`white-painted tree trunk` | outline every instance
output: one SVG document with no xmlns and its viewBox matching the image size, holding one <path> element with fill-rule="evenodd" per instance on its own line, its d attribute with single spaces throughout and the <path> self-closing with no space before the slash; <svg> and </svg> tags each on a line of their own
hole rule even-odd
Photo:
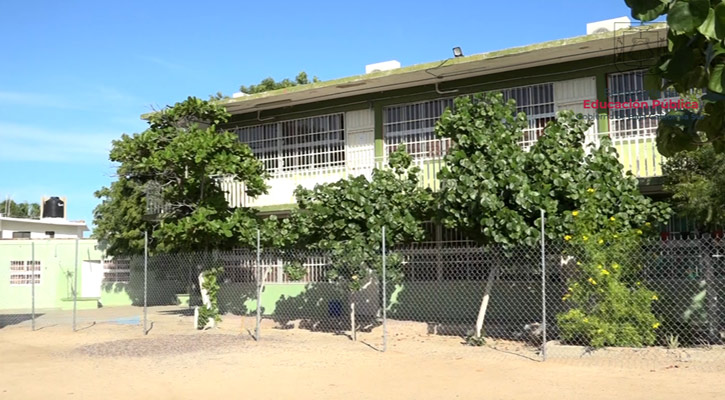
<svg viewBox="0 0 725 400">
<path fill-rule="evenodd" d="M 356 342 L 356 333 L 355 312 L 355 302 L 351 300 L 350 307 L 350 312 L 351 328 L 351 332 L 352 340 Z"/>
<path fill-rule="evenodd" d="M 205 273 L 201 272 L 198 277 L 199 284 L 202 300 L 202 306 L 208 308 L 206 309 L 211 309 L 211 300 L 208 291 L 204 287 L 203 282 L 204 284 L 204 274 Z M 211 328 L 215 328 L 215 320 L 211 317 L 207 322 L 206 326 L 203 327 L 203 329 Z"/>
<path fill-rule="evenodd" d="M 484 292 L 479 311 L 476 323 L 475 332 L 475 337 L 479 339 L 482 335 L 483 326 L 488 305 L 493 284 L 497 277 L 500 268 L 500 264 L 495 263 L 488 275 L 487 282 L 485 286 Z"/>
</svg>

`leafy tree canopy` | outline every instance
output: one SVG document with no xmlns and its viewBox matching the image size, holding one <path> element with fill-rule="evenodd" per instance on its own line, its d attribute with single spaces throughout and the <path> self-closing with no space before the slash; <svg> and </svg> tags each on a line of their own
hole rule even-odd
<svg viewBox="0 0 725 400">
<path fill-rule="evenodd" d="M 297 226 L 301 243 L 311 247 L 330 251 L 333 257 L 333 269 L 330 273 L 330 279 L 347 282 L 353 290 L 358 289 L 368 274 L 370 266 L 380 272 L 380 254 L 382 243 L 382 227 L 386 227 L 386 245 L 390 247 L 405 242 L 422 240 L 425 234 L 423 223 L 431 218 L 432 190 L 420 188 L 418 178 L 419 168 L 412 166 L 412 158 L 401 148 L 391 155 L 389 169 L 374 169 L 371 181 L 364 176 L 353 177 L 328 184 L 317 185 L 314 189 L 297 188 L 296 195 L 299 208 L 291 217 L 292 225 Z M 395 257 L 389 257 L 388 276 L 395 280 L 398 273 Z"/>
<path fill-rule="evenodd" d="M 32 203 L 26 202 L 18 203 L 10 199 L 0 201 L 0 213 L 8 217 L 23 218 L 40 218 L 40 205 L 37 203 Z"/>
<path fill-rule="evenodd" d="M 699 111 L 683 110 L 671 111 L 658 127 L 657 142 L 659 151 L 666 156 L 670 156 L 679 151 L 690 150 L 705 143 L 710 143 L 716 153 L 725 153 L 725 68 L 725 3 L 721 0 L 624 0 L 632 12 L 633 17 L 642 21 L 651 21 L 663 15 L 667 15 L 668 31 L 668 50 L 650 70 L 648 78 L 645 83 L 650 93 L 659 93 L 661 89 L 673 88 L 682 95 L 688 95 L 692 90 L 708 91 L 701 99 L 703 105 Z"/>
<path fill-rule="evenodd" d="M 712 146 L 702 146 L 695 150 L 677 153 L 672 157 L 667 159 L 663 167 L 663 171 L 667 179 L 665 190 L 673 194 L 673 199 L 677 209 L 702 224 L 698 229 L 702 231 L 707 231 L 725 225 L 725 154 L 715 152 Z"/>
<path fill-rule="evenodd" d="M 299 85 L 303 85 L 311 83 L 315 83 L 321 81 L 315 76 L 313 77 L 311 82 L 308 78 L 307 73 L 303 71 L 296 76 L 294 80 L 287 79 L 277 82 L 273 78 L 269 77 L 261 81 L 259 84 L 247 86 L 242 85 L 240 89 L 241 93 L 251 94 L 260 93 L 280 89 L 291 87 Z"/>
<path fill-rule="evenodd" d="M 193 251 L 230 248 L 254 243 L 258 224 L 255 213 L 249 209 L 230 209 L 217 178 L 231 177 L 245 185 L 247 195 L 256 196 L 265 193 L 267 189 L 264 181 L 267 176 L 262 163 L 257 160 L 248 146 L 240 142 L 234 134 L 219 130 L 216 126 L 227 121 L 229 115 L 224 108 L 196 98 L 191 97 L 184 101 L 152 115 L 149 119 L 149 128 L 140 134 L 125 135 L 119 140 L 114 141 L 110 156 L 111 161 L 118 163 L 117 172 L 118 179 L 109 187 L 100 189 L 95 195 L 104 200 L 94 211 L 96 228 L 93 236 L 107 242 L 109 254 L 130 254 L 143 252 L 143 231 L 150 231 L 150 249 L 160 251 Z M 146 218 L 148 204 L 155 204 L 162 212 L 154 218 Z"/>
<path fill-rule="evenodd" d="M 560 239 L 576 231 L 575 222 L 577 211 L 585 207 L 597 211 L 589 228 L 595 231 L 616 221 L 622 228 L 643 227 L 646 223 L 664 220 L 669 214 L 669 208 L 662 204 L 653 202 L 638 191 L 638 182 L 630 173 L 624 174 L 616 153 L 607 138 L 602 138 L 600 146 L 587 153 L 584 148 L 584 135 L 590 124 L 569 111 L 558 113 L 556 120 L 548 123 L 537 143 L 527 153 L 519 144 L 527 123 L 524 113 L 515 113 L 515 101 L 505 102 L 501 93 L 477 95 L 455 99 L 455 111 L 447 110 L 438 123 L 435 131 L 440 137 L 452 139 L 452 149 L 445 157 L 445 166 L 439 174 L 442 180 L 439 207 L 440 216 L 445 226 L 463 229 L 471 239 L 481 243 L 497 243 L 510 246 L 522 243 L 532 244 L 539 239 L 540 209 L 546 211 L 546 234 L 549 239 Z"/>
</svg>

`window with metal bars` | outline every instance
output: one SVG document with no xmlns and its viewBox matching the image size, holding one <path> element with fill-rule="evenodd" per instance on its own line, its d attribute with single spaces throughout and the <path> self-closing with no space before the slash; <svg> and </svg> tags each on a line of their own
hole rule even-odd
<svg viewBox="0 0 725 400">
<path fill-rule="evenodd" d="M 274 174 L 290 171 L 340 166 L 345 165 L 345 148 L 344 115 L 340 113 L 271 123 L 246 127 L 239 127 L 234 130 L 241 141 L 249 145 L 253 152 L 264 164 L 267 170 Z"/>
<path fill-rule="evenodd" d="M 104 261 L 103 266 L 103 283 L 126 283 L 130 282 L 130 274 L 131 270 L 130 263 L 130 259 L 113 259 Z"/>
<path fill-rule="evenodd" d="M 444 98 L 429 101 L 385 107 L 383 113 L 383 131 L 386 155 L 396 150 L 399 144 L 404 143 L 408 152 L 415 158 L 420 159 L 441 157 L 448 151 L 450 144 L 449 139 L 438 139 L 435 134 L 435 124 L 446 109 L 454 106 L 454 98 Z M 553 88 L 552 82 L 500 90 L 506 100 L 512 99 L 516 100 L 516 111 L 526 113 L 529 124 L 520 143 L 524 148 L 528 149 L 542 133 L 546 123 L 555 117 L 555 108 Z"/>
<path fill-rule="evenodd" d="M 41 278 L 42 270 L 40 261 L 10 261 L 10 285 L 16 286 L 23 285 L 33 285 L 33 278 L 38 286 L 41 282 Z"/>
<path fill-rule="evenodd" d="M 660 107 L 652 107 L 652 100 L 644 87 L 644 77 L 647 70 L 639 70 L 620 73 L 608 74 L 607 86 L 608 102 L 648 102 L 648 107 L 621 109 L 609 108 L 609 132 L 613 139 L 620 138 L 654 137 L 660 118 L 666 114 L 667 109 Z M 661 101 L 676 100 L 680 99 L 676 92 L 671 89 L 660 94 Z"/>
<path fill-rule="evenodd" d="M 505 100 L 514 99 L 516 102 L 516 111 L 525 113 L 528 120 L 528 127 L 524 129 L 524 134 L 520 144 L 526 149 L 530 148 L 543 133 L 543 130 L 548 122 L 554 119 L 556 111 L 554 99 L 553 83 L 540 84 L 513 88 L 501 90 Z"/>
</svg>

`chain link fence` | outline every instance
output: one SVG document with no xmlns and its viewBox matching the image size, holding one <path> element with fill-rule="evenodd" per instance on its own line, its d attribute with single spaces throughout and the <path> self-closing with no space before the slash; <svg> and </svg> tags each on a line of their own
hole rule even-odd
<svg viewBox="0 0 725 400">
<path fill-rule="evenodd" d="M 52 251 L 31 246 L 15 249 L 13 257 L 3 256 L 6 274 L 0 277 L 11 291 L 3 291 L 0 327 L 15 325 L 36 329 L 60 324 L 82 329 L 97 323 L 137 325 L 148 335 L 172 325 L 192 332 L 198 325 L 196 319 L 203 302 L 204 271 L 219 268 L 217 304 L 223 323 L 264 343 L 266 333 L 300 329 L 337 335 L 364 342 L 381 351 L 398 341 L 431 336 L 459 338 L 460 344 L 481 345 L 535 359 L 580 357 L 603 347 L 613 357 L 642 357 L 649 353 L 680 351 L 692 358 L 724 358 L 725 313 L 718 296 L 725 291 L 725 242 L 708 237 L 700 239 L 654 240 L 620 248 L 603 245 L 600 253 L 571 243 L 549 243 L 544 246 L 506 248 L 494 246 L 481 247 L 468 243 L 437 243 L 401 246 L 364 257 L 346 257 L 316 250 L 249 249 L 221 252 L 158 254 L 153 256 L 94 260 L 82 251 L 68 263 L 53 261 Z M 49 308 L 47 299 L 67 290 L 62 307 Z"/>
</svg>

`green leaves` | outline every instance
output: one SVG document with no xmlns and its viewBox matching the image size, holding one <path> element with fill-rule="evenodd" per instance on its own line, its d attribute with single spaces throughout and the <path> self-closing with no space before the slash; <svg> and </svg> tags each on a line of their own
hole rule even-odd
<svg viewBox="0 0 725 400">
<path fill-rule="evenodd" d="M 725 3 L 720 3 L 715 6 L 713 11 L 715 16 L 713 17 L 714 21 L 716 36 L 717 39 L 725 39 Z"/>
<path fill-rule="evenodd" d="M 315 76 L 312 81 L 309 80 L 306 72 L 302 71 L 296 76 L 294 81 L 287 79 L 277 82 L 271 77 L 266 78 L 256 85 L 245 86 L 241 86 L 240 91 L 247 94 L 263 93 L 263 92 L 285 88 L 319 82 L 319 79 Z"/>
<path fill-rule="evenodd" d="M 363 176 L 352 177 L 331 183 L 318 185 L 311 190 L 299 186 L 295 192 L 299 209 L 293 212 L 287 223 L 298 232 L 296 244 L 329 251 L 332 255 L 332 267 L 328 279 L 346 282 L 351 290 L 358 290 L 372 269 L 380 273 L 380 254 L 382 238 L 382 227 L 386 227 L 386 243 L 389 248 L 400 243 L 423 240 L 425 233 L 422 225 L 432 217 L 433 196 L 431 190 L 420 188 L 418 178 L 419 169 L 412 166 L 412 158 L 402 147 L 390 155 L 389 169 L 374 169 L 371 181 Z M 388 264 L 388 271 L 391 277 L 402 276 L 396 269 L 398 265 Z"/>
<path fill-rule="evenodd" d="M 653 20 L 664 14 L 669 1 L 665 0 L 625 0 L 625 3 L 632 9 L 632 17 L 645 22 Z"/>
<path fill-rule="evenodd" d="M 723 75 L 723 71 L 725 68 L 725 64 L 718 64 L 712 68 L 709 81 L 708 82 L 708 89 L 714 92 L 719 93 L 725 93 L 725 76 Z"/>
<path fill-rule="evenodd" d="M 667 159 L 663 167 L 663 171 L 667 179 L 665 189 L 672 194 L 678 211 L 701 224 L 697 229 L 703 232 L 709 231 L 725 224 L 725 153 L 716 151 L 710 144 L 698 147 L 692 151 L 680 152 Z"/>
<path fill-rule="evenodd" d="M 669 27 L 668 36 L 668 52 L 658 60 L 657 65 L 650 69 L 651 76 L 646 77 L 645 85 L 651 94 L 658 85 L 663 89 L 672 88 L 684 97 L 691 96 L 693 92 L 700 92 L 706 89 L 708 93 L 700 99 L 704 105 L 722 103 L 725 98 L 717 95 L 725 94 L 725 79 L 723 72 L 725 68 L 725 48 L 722 43 L 725 38 L 725 5 L 722 1 L 694 0 L 659 1 L 653 0 L 626 0 L 635 18 L 645 21 L 666 13 Z M 678 111 L 668 113 L 667 118 L 674 120 L 659 125 L 657 143 L 658 149 L 664 156 L 670 156 L 680 151 L 691 151 L 696 144 L 711 143 L 716 151 L 725 151 L 725 131 L 720 129 L 720 124 L 713 121 L 716 117 L 704 112 L 694 118 L 692 113 L 684 113 L 686 121 L 682 121 L 683 114 Z M 695 120 L 701 120 L 695 125 Z"/>
<path fill-rule="evenodd" d="M 559 240 L 577 230 L 572 212 L 582 209 L 590 210 L 586 229 L 594 231 L 612 227 L 610 217 L 617 215 L 617 228 L 642 227 L 646 222 L 664 220 L 668 214 L 666 207 L 653 203 L 639 193 L 637 180 L 631 176 L 624 175 L 616 153 L 607 137 L 602 139 L 602 144 L 587 155 L 583 147 L 585 133 L 592 123 L 569 111 L 561 113 L 543 129 L 543 134 L 528 153 L 518 145 L 523 128 L 527 126 L 525 115 L 515 113 L 515 104 L 504 102 L 501 94 L 486 94 L 456 100 L 455 112 L 447 110 L 437 126 L 436 134 L 453 139 L 452 149 L 445 158 L 446 166 L 439 174 L 443 181 L 439 202 L 439 214 L 445 226 L 458 228 L 466 232 L 468 237 L 480 243 L 497 243 L 510 246 L 526 243 L 531 244 L 538 240 L 541 208 L 547 212 L 547 234 L 550 239 Z"/>
<path fill-rule="evenodd" d="M 266 192 L 265 180 L 267 176 L 262 163 L 257 160 L 247 145 L 240 143 L 235 134 L 218 130 L 216 125 L 227 121 L 229 115 L 224 108 L 196 98 L 191 97 L 151 116 L 148 129 L 140 134 L 124 135 L 114 143 L 109 158 L 119 164 L 117 170 L 118 180 L 96 194 L 105 201 L 95 211 L 95 236 L 109 243 L 109 254 L 140 253 L 143 249 L 143 231 L 153 232 L 150 243 L 151 250 L 170 251 L 187 251 L 229 248 L 247 244 L 257 224 L 255 215 L 247 210 L 231 210 L 217 178 L 230 177 L 244 185 L 248 196 L 256 196 Z M 150 185 L 158 189 L 159 201 L 167 211 L 156 222 L 145 219 L 146 189 Z"/>
<path fill-rule="evenodd" d="M 670 6 L 667 17 L 668 24 L 673 31 L 677 33 L 692 33 L 706 21 L 710 7 L 709 0 L 677 0 Z"/>
</svg>

